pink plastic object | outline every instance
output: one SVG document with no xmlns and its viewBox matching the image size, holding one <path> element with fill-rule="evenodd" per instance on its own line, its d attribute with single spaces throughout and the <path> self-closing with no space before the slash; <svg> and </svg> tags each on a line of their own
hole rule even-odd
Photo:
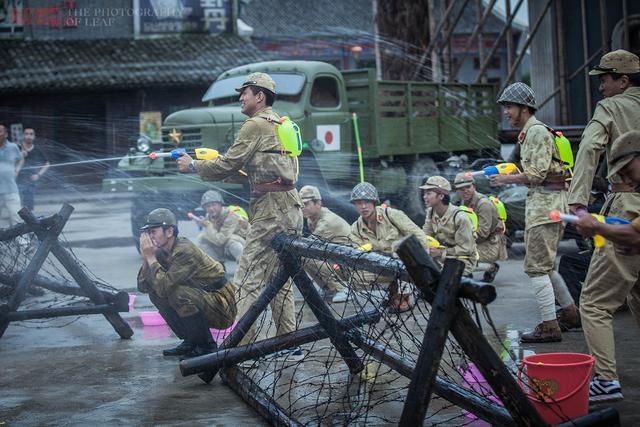
<svg viewBox="0 0 640 427">
<path fill-rule="evenodd" d="M 219 344 L 232 332 L 235 327 L 237 322 L 234 322 L 229 328 L 225 329 L 217 329 L 211 328 L 210 331 L 215 341 Z"/>
<path fill-rule="evenodd" d="M 166 321 L 164 319 L 159 313 L 158 311 L 143 311 L 139 313 L 140 317 L 144 326 L 157 326 L 166 325 Z"/>
<path fill-rule="evenodd" d="M 128 293 L 129 297 L 128 304 L 130 308 L 133 308 L 136 297 L 136 295 L 132 293 Z"/>
<path fill-rule="evenodd" d="M 466 383 L 462 385 L 466 388 L 470 388 L 475 392 L 485 397 L 498 405 L 503 406 L 502 402 L 495 395 L 491 387 L 477 368 L 474 363 L 469 363 L 467 370 L 460 369 L 460 370 Z M 483 421 L 478 419 L 479 418 L 472 413 L 465 410 L 464 413 L 466 417 L 472 420 L 479 420 L 472 424 L 475 426 L 489 426 L 489 424 Z"/>
</svg>

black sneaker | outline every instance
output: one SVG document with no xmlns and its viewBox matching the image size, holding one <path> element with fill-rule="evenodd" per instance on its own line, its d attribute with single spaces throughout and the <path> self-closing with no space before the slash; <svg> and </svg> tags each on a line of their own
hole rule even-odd
<svg viewBox="0 0 640 427">
<path fill-rule="evenodd" d="M 276 360 L 281 361 L 285 361 L 289 362 L 302 360 L 304 357 L 304 353 L 300 347 L 293 347 L 288 349 L 283 350 L 275 354 Z"/>
<path fill-rule="evenodd" d="M 589 402 L 594 403 L 609 402 L 623 400 L 620 384 L 618 380 L 608 380 L 602 379 L 597 376 L 595 376 L 591 381 L 589 389 Z"/>
</svg>

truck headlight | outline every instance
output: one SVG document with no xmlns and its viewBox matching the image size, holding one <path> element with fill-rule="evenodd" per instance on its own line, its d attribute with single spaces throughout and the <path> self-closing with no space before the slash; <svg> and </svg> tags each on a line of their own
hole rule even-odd
<svg viewBox="0 0 640 427">
<path fill-rule="evenodd" d="M 151 142 L 149 138 L 145 136 L 141 136 L 136 142 L 136 146 L 138 151 L 145 153 L 147 153 L 151 151 Z"/>
</svg>

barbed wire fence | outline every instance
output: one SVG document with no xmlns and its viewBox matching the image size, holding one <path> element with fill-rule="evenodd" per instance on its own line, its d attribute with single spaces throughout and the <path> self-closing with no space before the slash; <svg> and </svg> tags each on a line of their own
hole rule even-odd
<svg viewBox="0 0 640 427">
<path fill-rule="evenodd" d="M 133 334 L 131 327 L 117 313 L 128 311 L 128 293 L 121 292 L 95 277 L 68 247 L 68 243 L 60 234 L 73 210 L 71 205 L 65 204 L 58 213 L 44 218 L 35 218 L 27 208 L 23 208 L 19 213 L 24 222 L 9 228 L 0 230 L 0 338 L 4 333 L 10 322 L 20 321 L 19 325 L 26 327 L 63 327 L 78 320 L 80 316 L 90 314 L 102 314 L 122 338 L 130 338 Z M 68 317 L 63 321 L 54 320 L 61 317 Z"/>
<path fill-rule="evenodd" d="M 486 305 L 495 299 L 495 288 L 462 278 L 463 265 L 458 261 L 449 259 L 441 270 L 412 236 L 398 247 L 399 259 L 376 253 L 369 253 L 324 241 L 282 234 L 275 238 L 273 244 L 282 264 L 256 301 L 215 353 L 182 361 L 179 368 L 184 376 L 197 374 L 207 383 L 219 372 L 224 382 L 273 425 L 469 425 L 479 419 L 494 425 L 546 425 L 517 381 L 518 362 L 496 330 Z M 305 299 L 296 306 L 297 331 L 274 337 L 276 328 L 268 308 L 270 300 L 291 278 Z M 304 270 L 326 268 L 349 290 L 348 303 L 327 305 Z M 403 313 L 390 312 L 389 283 L 400 283 L 401 293 L 410 294 L 414 304 L 410 311 Z M 549 407 L 563 420 L 572 423 L 563 413 L 561 406 L 542 390 L 529 390 L 547 398 Z M 258 339 L 249 345 L 238 345 L 254 320 L 258 329 Z M 494 345 L 487 341 L 474 319 L 482 316 L 490 328 Z M 302 347 L 303 360 L 283 358 L 281 350 Z"/>
</svg>

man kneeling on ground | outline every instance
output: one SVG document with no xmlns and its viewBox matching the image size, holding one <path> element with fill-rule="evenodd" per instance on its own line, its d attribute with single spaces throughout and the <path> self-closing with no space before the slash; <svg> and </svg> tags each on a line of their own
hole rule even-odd
<svg viewBox="0 0 640 427">
<path fill-rule="evenodd" d="M 179 237 L 176 216 L 168 209 L 160 208 L 149 213 L 145 224 L 141 229 L 140 248 L 143 261 L 138 276 L 138 290 L 143 293 L 148 293 L 151 301 L 176 335 L 184 341 L 176 347 L 162 352 L 166 356 L 175 356 L 194 357 L 209 353 L 216 349 L 216 344 L 211 335 L 209 328 L 225 329 L 232 325 L 236 317 L 235 286 L 231 283 L 226 281 L 224 267 L 184 237 Z"/>
</svg>

